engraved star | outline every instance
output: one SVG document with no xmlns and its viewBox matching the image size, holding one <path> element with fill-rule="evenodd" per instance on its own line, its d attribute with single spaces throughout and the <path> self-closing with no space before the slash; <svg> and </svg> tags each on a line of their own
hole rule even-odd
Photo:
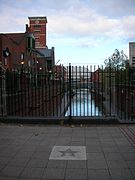
<svg viewBox="0 0 135 180">
<path fill-rule="evenodd" d="M 68 156 L 66 155 L 70 156 L 74 156 L 75 158 L 75 153 L 79 152 L 78 151 L 74 151 L 69 148 L 64 151 L 58 151 L 63 154 L 60 156 Z"/>
</svg>

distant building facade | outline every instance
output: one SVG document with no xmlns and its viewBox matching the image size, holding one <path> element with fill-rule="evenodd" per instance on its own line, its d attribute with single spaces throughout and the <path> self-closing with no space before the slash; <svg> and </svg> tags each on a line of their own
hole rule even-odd
<svg viewBox="0 0 135 180">
<path fill-rule="evenodd" d="M 129 63 L 131 67 L 135 67 L 135 42 L 129 42 Z"/>
<path fill-rule="evenodd" d="M 71 78 L 73 82 L 87 82 L 88 81 L 89 82 L 91 78 L 91 73 L 89 69 L 87 68 L 89 67 L 84 67 L 78 66 L 80 67 L 76 66 L 71 66 Z M 67 65 L 67 70 L 68 76 L 69 78 L 69 68 Z"/>
<path fill-rule="evenodd" d="M 62 82 L 67 81 L 67 70 L 64 66 L 60 65 L 55 65 L 53 69 L 53 72 L 54 80 L 61 80 L 64 81 Z"/>
<path fill-rule="evenodd" d="M 40 54 L 38 54 L 37 58 L 39 62 L 44 66 L 42 67 L 46 67 L 48 70 L 48 71 L 53 69 L 55 62 L 55 54 L 54 47 L 50 48 L 52 49 L 44 48 L 38 48 L 38 51 Z M 41 54 L 43 55 L 41 57 L 40 53 Z"/>
</svg>

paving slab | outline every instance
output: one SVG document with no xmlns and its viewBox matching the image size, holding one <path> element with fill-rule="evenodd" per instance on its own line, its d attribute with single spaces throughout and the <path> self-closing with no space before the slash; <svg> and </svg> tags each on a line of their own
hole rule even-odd
<svg viewBox="0 0 135 180">
<path fill-rule="evenodd" d="M 108 169 L 106 170 L 99 169 L 95 170 L 89 169 L 88 172 L 88 179 L 93 180 L 111 180 L 111 177 L 109 172 Z"/>
<path fill-rule="evenodd" d="M 38 125 L 0 124 L 0 180 L 34 180 L 79 180 L 135 180 L 135 145 L 134 141 L 135 137 L 135 125 L 97 125 L 77 126 L 73 127 L 69 126 Z"/>
</svg>

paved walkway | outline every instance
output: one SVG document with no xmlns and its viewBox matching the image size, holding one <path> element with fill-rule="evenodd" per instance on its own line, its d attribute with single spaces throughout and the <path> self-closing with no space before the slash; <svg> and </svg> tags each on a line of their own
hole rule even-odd
<svg viewBox="0 0 135 180">
<path fill-rule="evenodd" d="M 73 180 L 135 180 L 135 125 L 91 125 L 83 127 L 79 126 L 74 127 L 62 126 L 29 125 L 9 125 L 0 124 L 0 180 Z"/>
</svg>

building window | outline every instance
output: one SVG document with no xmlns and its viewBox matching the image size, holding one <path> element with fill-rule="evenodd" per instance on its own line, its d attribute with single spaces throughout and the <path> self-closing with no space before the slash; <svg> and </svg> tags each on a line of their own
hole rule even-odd
<svg viewBox="0 0 135 180">
<path fill-rule="evenodd" d="M 40 33 L 40 30 L 34 30 L 34 33 Z"/>
<path fill-rule="evenodd" d="M 24 53 L 21 53 L 20 57 L 22 61 L 23 59 L 24 61 Z"/>
<path fill-rule="evenodd" d="M 28 37 L 27 40 L 27 46 L 28 50 L 35 49 L 35 39 L 31 37 Z"/>
<path fill-rule="evenodd" d="M 34 25 L 34 28 L 41 28 L 41 25 Z"/>
</svg>

